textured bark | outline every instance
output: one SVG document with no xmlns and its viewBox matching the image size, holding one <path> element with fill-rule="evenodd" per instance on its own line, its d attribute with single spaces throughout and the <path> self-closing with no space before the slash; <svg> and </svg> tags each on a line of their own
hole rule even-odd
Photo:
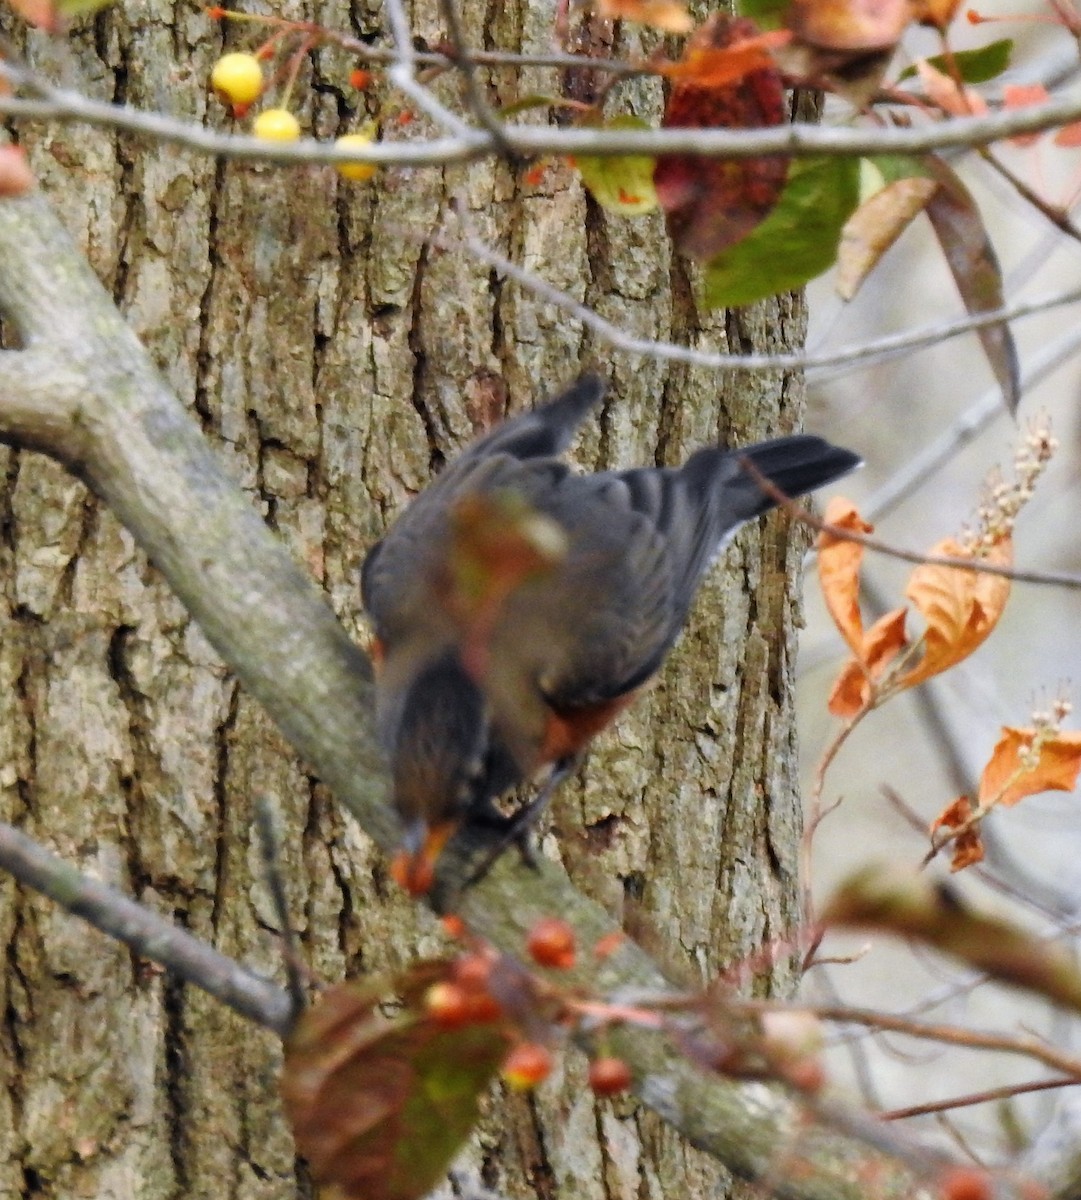
<svg viewBox="0 0 1081 1200">
<path fill-rule="evenodd" d="M 35 172 L 172 386 L 220 447 L 223 464 L 325 589 L 345 627 L 364 637 L 355 573 L 365 548 L 436 467 L 509 400 L 517 409 L 591 364 L 610 376 L 614 394 L 578 453 L 583 464 L 680 461 L 692 447 L 719 437 L 741 442 L 796 427 L 803 393 L 794 379 L 746 379 L 611 357 L 575 324 L 432 240 L 456 191 L 492 243 L 638 333 L 736 349 L 791 348 L 803 334 L 802 302 L 792 297 L 728 317 L 699 315 L 658 219 L 614 224 L 588 203 L 571 170 L 557 163 L 535 188 L 498 163 L 441 173 L 389 170 L 367 189 L 341 184 L 333 172 L 221 165 L 172 148 L 142 148 L 93 130 L 25 130 Z M 295 917 L 316 974 L 326 979 L 404 962 L 439 945 L 432 921 L 386 883 L 383 859 L 298 762 L 259 707 L 222 668 L 211 647 L 112 515 L 58 464 L 26 451 L 0 450 L 0 815 L 254 967 L 276 971 L 273 919 L 250 835 L 252 798 L 267 793 L 280 807 Z M 790 700 L 794 578 L 801 550 L 777 516 L 744 534 L 726 556 L 658 686 L 598 748 L 579 781 L 562 792 L 545 845 L 677 977 L 704 979 L 794 924 L 797 823 Z M 206 997 L 137 962 L 102 936 L 0 877 L 0 1196 L 283 1197 L 306 1194 L 275 1093 L 279 1046 Z M 532 1100 L 512 1099 L 478 1136 L 459 1167 L 510 1196 L 636 1197 L 714 1194 L 728 1185 L 722 1169 L 632 1103 L 594 1105 L 573 1054 Z M 203 85 L 221 45 L 209 20 L 185 6 L 131 3 L 80 26 L 67 43 L 30 42 L 30 62 L 59 78 L 74 74 L 92 95 L 202 118 L 209 103 Z M 551 15 L 535 6 L 465 4 L 462 16 L 475 43 L 543 49 Z M 342 59 L 323 55 L 297 91 L 315 131 L 330 136 L 354 104 Z M 321 6 L 319 20 L 374 34 L 381 18 L 377 6 Z M 434 3 L 414 7 L 415 32 L 433 41 L 443 34 Z M 657 89 L 634 84 L 636 110 L 656 113 Z M 756 990 L 783 991 L 791 981 L 784 966 Z M 516 94 L 511 75 L 499 75 L 499 98 Z M 517 90 L 552 89 L 526 74 Z"/>
</svg>

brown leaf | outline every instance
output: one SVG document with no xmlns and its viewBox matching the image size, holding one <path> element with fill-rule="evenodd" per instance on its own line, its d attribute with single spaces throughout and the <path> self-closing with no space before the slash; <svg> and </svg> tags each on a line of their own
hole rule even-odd
<svg viewBox="0 0 1081 1200">
<path fill-rule="evenodd" d="M 686 34 L 694 27 L 694 21 L 684 5 L 673 0 L 597 0 L 596 10 L 601 16 L 611 19 L 628 19 L 672 34 Z"/>
<path fill-rule="evenodd" d="M 961 4 L 961 0 L 909 0 L 913 18 L 917 23 L 934 26 L 941 30 L 945 28 L 952 20 Z"/>
<path fill-rule="evenodd" d="M 1081 768 L 1081 733 L 1057 733 L 1046 737 L 1039 746 L 1037 763 L 1031 768 L 1022 768 L 1022 755 L 1031 749 L 1037 737 L 1035 728 L 1003 727 L 1002 735 L 981 778 L 979 792 L 980 805 L 995 803 L 1009 808 L 1027 796 L 1050 790 L 1073 791 Z"/>
<path fill-rule="evenodd" d="M 930 100 L 948 113 L 955 116 L 986 115 L 989 110 L 986 103 L 976 90 L 959 86 L 953 78 L 939 70 L 926 60 L 920 60 L 916 65 L 918 76 Z"/>
<path fill-rule="evenodd" d="M 819 580 L 828 610 L 839 631 L 857 658 L 862 655 L 864 638 L 862 617 L 859 606 L 860 569 L 865 548 L 857 542 L 841 539 L 824 530 L 819 536 L 817 565 Z M 873 526 L 863 520 L 853 502 L 837 495 L 829 501 L 823 519 L 826 524 L 861 534 L 873 533 Z"/>
<path fill-rule="evenodd" d="M 662 125 L 668 128 L 761 128 L 783 124 L 787 117 L 781 74 L 765 56 L 766 35 L 759 36 L 754 22 L 714 13 L 688 42 L 683 61 L 665 69 L 675 78 Z M 780 155 L 728 161 L 702 158 L 692 155 L 668 155 L 659 159 L 653 175 L 657 196 L 666 213 L 670 235 L 683 253 L 706 262 L 750 233 L 775 206 L 787 176 L 788 160 Z"/>
<path fill-rule="evenodd" d="M 905 593 L 925 619 L 924 652 L 919 664 L 901 678 L 899 685 L 908 688 L 948 669 L 972 654 L 992 632 L 1003 611 L 1010 593 L 1010 579 L 1006 577 L 937 564 L 928 563 L 915 568 L 909 580 Z M 1012 545 L 1008 538 L 993 546 L 981 561 L 1007 567 L 1012 560 Z M 946 539 L 932 549 L 931 554 L 959 558 L 972 557 L 965 549 L 952 539 Z"/>
<path fill-rule="evenodd" d="M 985 855 L 978 824 L 959 833 L 953 840 L 952 847 L 951 871 L 955 872 L 982 861 Z M 955 829 L 963 827 L 975 811 L 968 796 L 960 796 L 945 809 L 930 825 L 930 831 L 932 835 L 940 828 Z"/>
<path fill-rule="evenodd" d="M 924 177 L 908 177 L 887 184 L 863 203 L 849 219 L 842 232 L 838 255 L 837 290 L 844 301 L 852 299 L 873 268 L 913 220 L 922 212 L 938 185 L 935 180 Z"/>
<path fill-rule="evenodd" d="M 872 682 L 878 679 L 897 655 L 907 644 L 905 629 L 907 609 L 899 608 L 884 615 L 865 633 L 862 646 L 856 657 L 845 665 L 832 690 L 828 702 L 829 711 L 838 717 L 851 718 L 865 707 L 869 699 Z"/>
<path fill-rule="evenodd" d="M 968 313 L 977 314 L 1000 309 L 1004 302 L 1000 267 L 983 225 L 979 211 L 970 193 L 953 171 L 940 159 L 931 156 L 926 161 L 941 185 L 927 205 L 926 210 Z M 1001 323 L 981 328 L 978 332 L 985 353 L 1002 390 L 1008 410 L 1014 413 L 1020 398 L 1020 380 L 1016 348 L 1008 325 Z"/>
</svg>

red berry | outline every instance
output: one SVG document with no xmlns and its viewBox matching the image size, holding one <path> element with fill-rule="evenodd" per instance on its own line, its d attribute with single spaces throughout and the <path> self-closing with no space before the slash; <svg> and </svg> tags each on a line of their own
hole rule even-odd
<svg viewBox="0 0 1081 1200">
<path fill-rule="evenodd" d="M 445 934 L 449 937 L 457 940 L 463 938 L 466 932 L 466 926 L 464 921 L 458 914 L 447 914 L 440 918 Z"/>
<path fill-rule="evenodd" d="M 972 1167 L 957 1166 L 945 1170 L 939 1178 L 939 1194 L 943 1200 L 991 1200 L 994 1191 L 992 1178 L 987 1171 Z"/>
<path fill-rule="evenodd" d="M 442 982 L 431 985 L 424 994 L 424 1007 L 436 1024 L 449 1029 L 458 1028 L 472 1021 L 470 997 L 462 987 L 450 982 Z"/>
<path fill-rule="evenodd" d="M 425 857 L 410 854 L 405 851 L 399 851 L 394 857 L 390 866 L 390 875 L 395 882 L 412 896 L 426 895 L 430 890 L 434 881 L 434 869 L 432 863 Z"/>
<path fill-rule="evenodd" d="M 588 1076 L 589 1084 L 594 1093 L 600 1096 L 612 1096 L 627 1090 L 633 1080 L 629 1066 L 621 1059 L 616 1057 L 602 1057 L 590 1062 Z"/>
<path fill-rule="evenodd" d="M 502 1075 L 507 1084 L 515 1091 L 525 1091 L 530 1090 L 542 1081 L 550 1074 L 553 1064 L 552 1055 L 546 1047 L 538 1043 L 523 1042 L 515 1046 L 509 1053 L 502 1066 Z"/>
<path fill-rule="evenodd" d="M 574 932 L 566 922 L 558 918 L 543 918 L 535 924 L 528 937 L 527 946 L 530 954 L 537 963 L 543 966 L 564 969 L 572 967 L 575 960 L 576 942 Z"/>
</svg>

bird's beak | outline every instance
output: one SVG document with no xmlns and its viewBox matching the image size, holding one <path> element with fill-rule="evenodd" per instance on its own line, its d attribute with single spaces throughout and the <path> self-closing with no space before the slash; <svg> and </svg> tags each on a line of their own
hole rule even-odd
<svg viewBox="0 0 1081 1200">
<path fill-rule="evenodd" d="M 434 881 L 435 864 L 446 844 L 457 829 L 459 821 L 444 821 L 431 825 L 422 819 L 417 819 L 407 826 L 401 848 L 395 856 L 391 865 L 391 874 L 395 881 L 412 895 L 419 896 L 428 893 Z"/>
</svg>

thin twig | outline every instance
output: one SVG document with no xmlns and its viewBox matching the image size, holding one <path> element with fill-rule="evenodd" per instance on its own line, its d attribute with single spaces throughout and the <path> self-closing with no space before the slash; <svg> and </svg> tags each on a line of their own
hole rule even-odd
<svg viewBox="0 0 1081 1200">
<path fill-rule="evenodd" d="M 265 877 L 274 908 L 284 952 L 283 956 L 287 977 L 287 988 L 291 1004 L 290 1029 L 307 1006 L 307 996 L 304 984 L 308 974 L 301 952 L 299 942 L 292 924 L 281 866 L 280 841 L 273 808 L 269 797 L 260 796 L 255 803 L 255 821 Z"/>
<path fill-rule="evenodd" d="M 80 872 L 10 824 L 0 823 L 0 868 L 11 873 L 17 880 L 54 900 L 66 910 L 129 947 L 134 952 L 161 965 L 204 990 L 241 1015 L 284 1037 L 292 1020 L 289 998 L 280 987 L 231 959 L 127 896 Z"/>
<path fill-rule="evenodd" d="M 1007 1085 L 961 1096 L 950 1099 L 879 1112 L 879 1119 L 887 1121 L 899 1120 L 1012 1098 L 1018 1095 L 1079 1085 L 1080 1080 L 1072 1078 L 1056 1078 L 1023 1084 Z"/>
<path fill-rule="evenodd" d="M 454 51 L 453 62 L 461 70 L 470 106 L 480 125 L 490 134 L 502 155 L 513 163 L 517 159 L 516 151 L 507 143 L 504 124 L 492 109 L 477 76 L 474 59 L 465 46 L 464 32 L 456 0 L 439 0 L 440 11 L 445 19 Z"/>
</svg>

